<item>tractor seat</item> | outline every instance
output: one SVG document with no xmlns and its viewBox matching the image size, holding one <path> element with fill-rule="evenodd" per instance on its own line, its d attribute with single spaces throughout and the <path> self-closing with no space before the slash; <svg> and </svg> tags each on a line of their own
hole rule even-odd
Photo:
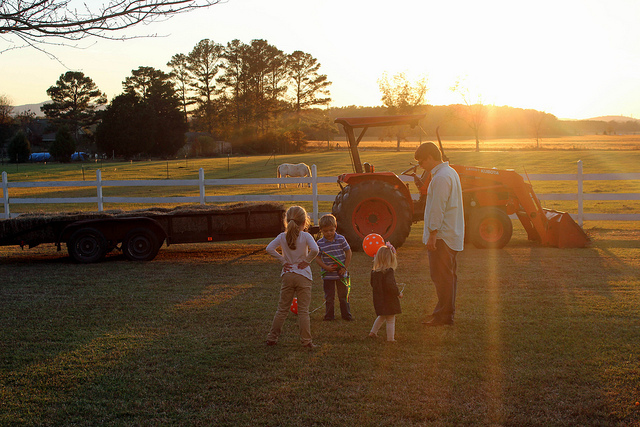
<svg viewBox="0 0 640 427">
<path fill-rule="evenodd" d="M 374 167 L 373 165 L 367 162 L 366 161 L 363 165 L 365 174 L 366 173 L 373 173 L 375 168 Z"/>
</svg>

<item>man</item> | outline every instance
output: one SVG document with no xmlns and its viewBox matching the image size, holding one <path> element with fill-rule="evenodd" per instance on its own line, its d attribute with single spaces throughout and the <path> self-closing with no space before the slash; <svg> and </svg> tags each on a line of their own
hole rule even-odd
<svg viewBox="0 0 640 427">
<path fill-rule="evenodd" d="M 428 189 L 424 217 L 424 226 L 423 243 L 427 246 L 431 279 L 434 283 L 438 298 L 438 302 L 433 312 L 431 320 L 423 321 L 425 325 L 432 326 L 453 325 L 454 321 L 457 279 L 456 272 L 456 259 L 457 253 L 463 250 L 464 238 L 464 218 L 462 193 L 460 179 L 456 171 L 450 167 L 448 162 L 443 162 L 441 153 L 437 146 L 431 142 L 420 144 L 414 155 L 420 166 L 426 171 L 431 173 L 431 179 Z"/>
</svg>

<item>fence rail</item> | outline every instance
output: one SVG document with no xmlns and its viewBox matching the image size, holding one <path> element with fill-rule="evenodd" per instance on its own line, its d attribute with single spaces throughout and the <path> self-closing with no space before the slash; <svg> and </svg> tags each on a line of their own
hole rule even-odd
<svg viewBox="0 0 640 427">
<path fill-rule="evenodd" d="M 184 203 L 198 203 L 202 205 L 210 203 L 269 201 L 292 202 L 312 202 L 313 208 L 311 213 L 313 222 L 317 224 L 319 217 L 325 212 L 318 212 L 318 202 L 333 202 L 335 195 L 318 194 L 318 184 L 336 182 L 338 177 L 318 177 L 316 165 L 312 165 L 312 178 L 216 179 L 204 179 L 204 169 L 199 169 L 199 179 L 175 180 L 130 180 L 126 181 L 102 180 L 100 170 L 96 170 L 96 180 L 84 181 L 8 182 L 6 171 L 2 173 L 2 186 L 4 210 L 0 217 L 5 219 L 15 217 L 20 214 L 11 214 L 9 205 L 28 204 L 76 204 L 81 203 L 96 204 L 99 212 L 104 211 L 104 204 L 135 203 L 143 204 Z M 640 180 L 640 173 L 582 174 L 582 161 L 579 160 L 577 174 L 531 174 L 522 176 L 532 181 L 577 181 L 577 193 L 547 193 L 537 194 L 540 200 L 578 201 L 578 212 L 570 214 L 581 225 L 585 221 L 640 221 L 640 213 L 623 214 L 601 213 L 584 213 L 583 200 L 613 201 L 626 200 L 640 200 L 640 193 L 583 193 L 583 181 L 598 180 Z M 282 184 L 299 184 L 310 184 L 312 194 L 300 195 L 246 195 L 218 196 L 206 195 L 206 188 L 220 186 Z M 199 187 L 199 196 L 156 197 L 112 197 L 103 195 L 103 187 Z M 57 187 L 96 187 L 96 197 L 43 198 L 11 198 L 8 191 L 12 188 L 54 188 Z M 412 181 L 411 177 L 401 176 L 404 182 Z M 413 197 L 417 199 L 419 195 L 414 193 Z"/>
</svg>

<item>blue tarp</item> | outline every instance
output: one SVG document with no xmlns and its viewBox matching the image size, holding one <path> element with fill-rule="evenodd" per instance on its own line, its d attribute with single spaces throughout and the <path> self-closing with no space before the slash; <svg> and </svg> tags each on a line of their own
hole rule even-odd
<svg viewBox="0 0 640 427">
<path fill-rule="evenodd" d="M 50 153 L 44 152 L 38 153 L 31 153 L 28 160 L 32 162 L 41 162 L 52 161 L 54 160 Z M 85 152 L 76 152 L 71 155 L 71 161 L 86 161 L 89 159 L 89 155 Z"/>
<path fill-rule="evenodd" d="M 48 153 L 44 152 L 39 152 L 41 153 L 34 153 L 30 154 L 29 159 L 29 161 L 34 162 L 41 162 L 50 161 L 52 160 L 52 156 Z"/>
</svg>

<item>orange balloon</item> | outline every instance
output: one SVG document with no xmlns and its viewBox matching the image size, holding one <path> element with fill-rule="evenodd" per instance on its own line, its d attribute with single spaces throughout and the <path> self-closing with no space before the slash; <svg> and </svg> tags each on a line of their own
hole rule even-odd
<svg viewBox="0 0 640 427">
<path fill-rule="evenodd" d="M 385 241 L 384 241 L 383 237 L 375 233 L 371 233 L 364 238 L 363 243 L 363 248 L 366 254 L 372 257 L 374 257 L 379 249 L 381 247 L 385 245 Z"/>
<path fill-rule="evenodd" d="M 294 297 L 290 308 L 290 311 L 295 314 L 298 314 L 298 306 L 297 297 Z"/>
</svg>

